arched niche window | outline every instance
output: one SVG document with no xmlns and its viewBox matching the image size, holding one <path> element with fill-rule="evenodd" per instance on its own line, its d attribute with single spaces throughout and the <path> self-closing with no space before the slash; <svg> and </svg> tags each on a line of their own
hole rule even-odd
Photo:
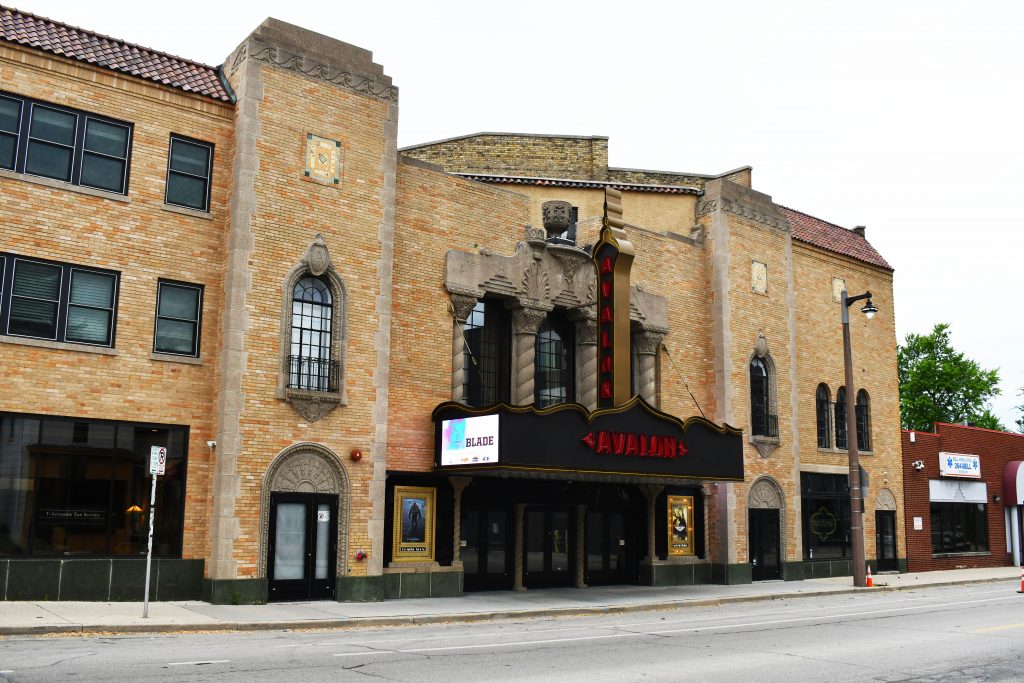
<svg viewBox="0 0 1024 683">
<path fill-rule="evenodd" d="M 749 370 L 750 378 L 751 434 L 755 436 L 778 437 L 777 417 L 771 414 L 771 367 L 765 358 L 754 357 L 751 361 Z"/>
<path fill-rule="evenodd" d="M 836 447 L 839 449 L 848 449 L 846 410 L 847 412 L 846 399 L 847 393 L 845 387 L 840 387 L 837 392 L 835 406 L 835 419 Z"/>
<path fill-rule="evenodd" d="M 333 297 L 329 285 L 319 278 L 308 276 L 298 281 L 293 289 L 288 388 L 314 391 L 337 392 L 339 377 L 338 362 L 331 359 L 332 337 Z"/>
<path fill-rule="evenodd" d="M 316 235 L 305 255 L 284 277 L 280 335 L 281 362 L 276 397 L 289 402 L 298 413 L 311 422 L 321 419 L 336 407 L 347 403 L 345 365 L 347 342 L 347 290 L 344 282 L 332 264 L 330 254 L 321 235 Z"/>
<path fill-rule="evenodd" d="M 465 338 L 463 396 L 464 403 L 471 406 L 483 406 L 510 401 L 510 346 L 511 342 L 509 313 L 499 301 L 484 300 L 476 303 L 469 315 L 463 328 Z"/>
<path fill-rule="evenodd" d="M 869 398 L 867 392 L 862 389 L 857 392 L 855 415 L 858 451 L 871 451 L 870 426 L 870 417 Z"/>
<path fill-rule="evenodd" d="M 542 323 L 536 336 L 535 361 L 535 403 L 537 407 L 544 407 L 561 403 L 575 401 L 575 386 L 574 369 L 575 365 L 574 342 L 574 328 L 563 313 L 553 312 Z"/>
<path fill-rule="evenodd" d="M 831 421 L 830 408 L 831 400 L 829 388 L 826 384 L 819 384 L 816 391 L 816 412 L 817 434 L 817 443 L 819 448 L 831 448 Z"/>
</svg>

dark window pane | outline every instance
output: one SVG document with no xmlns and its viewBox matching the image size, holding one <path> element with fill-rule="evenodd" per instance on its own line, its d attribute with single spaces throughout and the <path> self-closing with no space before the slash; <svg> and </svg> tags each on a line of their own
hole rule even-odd
<svg viewBox="0 0 1024 683">
<path fill-rule="evenodd" d="M 173 139 L 171 146 L 171 153 L 170 166 L 171 170 L 204 177 L 208 175 L 210 149 L 208 147 Z"/>
<path fill-rule="evenodd" d="M 62 271 L 61 267 L 47 264 L 21 261 L 16 264 L 13 287 L 13 294 L 17 296 L 23 296 L 56 301 L 59 297 L 59 293 Z"/>
<path fill-rule="evenodd" d="M 19 129 L 21 106 L 20 101 L 4 97 L 0 97 L 0 131 L 4 131 L 17 134 Z"/>
<path fill-rule="evenodd" d="M 80 307 L 71 305 L 68 310 L 67 328 L 64 337 L 69 341 L 75 341 L 87 343 L 106 344 L 110 341 L 110 330 L 111 312 L 107 310 Z"/>
<path fill-rule="evenodd" d="M 30 141 L 25 171 L 30 174 L 67 181 L 71 180 L 72 148 L 59 146 L 37 141 Z"/>
<path fill-rule="evenodd" d="M 125 162 L 121 160 L 100 156 L 86 152 L 83 157 L 80 183 L 83 185 L 116 192 L 122 192 L 125 167 Z"/>
<path fill-rule="evenodd" d="M 157 322 L 155 349 L 159 352 L 190 354 L 195 353 L 195 337 L 196 327 L 195 323 L 160 318 Z"/>
<path fill-rule="evenodd" d="M 160 284 L 159 315 L 188 320 L 197 320 L 198 314 L 199 291 L 195 288 L 183 287 L 167 284 Z"/>
<path fill-rule="evenodd" d="M 13 169 L 15 160 L 16 143 L 17 137 L 10 135 L 4 133 L 0 133 L 0 168 Z"/>
<path fill-rule="evenodd" d="M 75 137 L 76 115 L 39 106 L 34 106 L 33 110 L 30 136 L 36 138 L 68 146 L 73 146 Z"/>
<path fill-rule="evenodd" d="M 86 128 L 86 134 L 84 146 L 86 150 L 116 157 L 125 158 L 127 151 L 128 131 L 126 127 L 107 123 L 93 119 L 89 119 Z"/>
<path fill-rule="evenodd" d="M 70 295 L 70 303 L 105 308 L 112 308 L 113 304 L 115 278 L 111 275 L 81 271 L 73 271 Z"/>
<path fill-rule="evenodd" d="M 201 210 L 206 210 L 206 190 L 207 184 L 205 180 L 172 172 L 168 175 L 167 196 L 167 202 Z"/>
<path fill-rule="evenodd" d="M 12 298 L 8 330 L 12 334 L 41 337 L 53 339 L 56 333 L 57 304 L 53 302 Z"/>
</svg>

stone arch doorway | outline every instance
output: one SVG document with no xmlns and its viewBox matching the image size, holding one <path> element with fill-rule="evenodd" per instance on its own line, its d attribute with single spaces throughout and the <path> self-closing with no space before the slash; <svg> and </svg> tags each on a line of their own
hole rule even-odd
<svg viewBox="0 0 1024 683">
<path fill-rule="evenodd" d="M 752 485 L 748 497 L 748 556 L 751 566 L 751 577 L 753 581 L 782 579 L 782 566 L 785 555 L 784 548 L 784 494 L 778 483 L 770 477 L 762 477 Z"/>
<path fill-rule="evenodd" d="M 264 476 L 261 494 L 261 516 L 259 562 L 259 576 L 268 579 L 269 599 L 276 600 L 333 599 L 338 576 L 348 574 L 348 534 L 350 507 L 350 481 L 340 458 L 328 448 L 314 443 L 299 443 L 285 449 L 274 458 Z"/>
</svg>

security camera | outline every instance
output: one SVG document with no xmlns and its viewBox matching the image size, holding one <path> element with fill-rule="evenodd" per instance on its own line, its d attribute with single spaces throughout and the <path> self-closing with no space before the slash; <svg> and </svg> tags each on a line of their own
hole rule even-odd
<svg viewBox="0 0 1024 683">
<path fill-rule="evenodd" d="M 924 464 L 922 460 L 917 460 L 912 463 L 912 466 L 915 470 L 920 471 L 924 469 Z"/>
<path fill-rule="evenodd" d="M 217 442 L 213 440 L 206 441 L 207 448 L 216 448 L 217 444 Z"/>
</svg>

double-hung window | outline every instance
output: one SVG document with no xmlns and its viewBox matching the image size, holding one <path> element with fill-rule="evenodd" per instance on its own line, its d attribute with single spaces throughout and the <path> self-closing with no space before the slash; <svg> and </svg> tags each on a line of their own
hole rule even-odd
<svg viewBox="0 0 1024 683">
<path fill-rule="evenodd" d="M 127 194 L 132 127 L 127 123 L 68 108 L 0 93 L 0 168 L 120 194 Z"/>
<path fill-rule="evenodd" d="M 154 340 L 154 352 L 196 357 L 199 353 L 200 327 L 203 289 L 200 285 L 163 281 L 158 282 L 157 306 Z"/>
<path fill-rule="evenodd" d="M 170 142 L 165 203 L 207 212 L 209 208 L 210 184 L 213 153 L 213 145 L 172 135 Z"/>
<path fill-rule="evenodd" d="M 113 346 L 119 273 L 111 271 L 21 257 L 3 253 L 0 257 L 0 333 L 7 335 L 102 346 Z"/>
</svg>

